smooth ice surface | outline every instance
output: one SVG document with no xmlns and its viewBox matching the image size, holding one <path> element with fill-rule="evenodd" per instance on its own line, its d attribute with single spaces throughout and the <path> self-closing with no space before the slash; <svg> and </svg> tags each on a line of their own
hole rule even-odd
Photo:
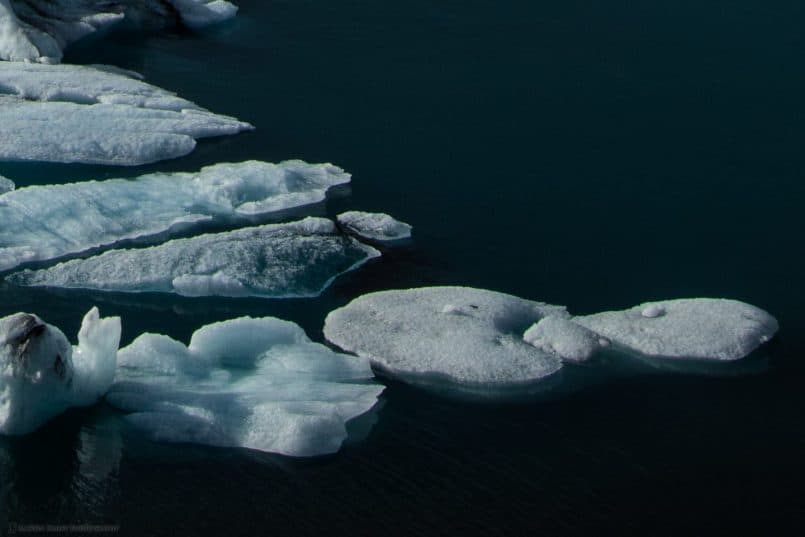
<svg viewBox="0 0 805 537">
<path fill-rule="evenodd" d="M 0 160 L 23 160 L 90 163 L 116 165 L 138 165 L 186 155 L 194 149 L 198 138 L 228 135 L 251 129 L 250 125 L 233 118 L 214 114 L 172 93 L 151 85 L 122 70 L 101 66 L 52 65 L 0 62 Z"/>
<path fill-rule="evenodd" d="M 497 292 L 461 287 L 432 287 L 426 288 L 377 292 L 362 296 L 327 316 L 324 332 L 328 340 L 343 349 L 371 359 L 373 363 L 389 374 L 414 382 L 444 381 L 477 386 L 502 387 L 533 382 L 556 373 L 562 366 L 560 359 L 523 341 L 522 333 L 533 323 L 548 315 L 567 317 L 564 308 L 525 300 Z"/>
<path fill-rule="evenodd" d="M 322 345 L 311 342 L 299 325 L 273 318 L 242 318 L 203 327 L 194 334 L 189 346 L 162 335 L 144 334 L 119 352 L 118 378 L 106 398 L 111 404 L 129 413 L 126 419 L 157 441 L 196 443 L 228 447 L 243 447 L 295 456 L 311 456 L 337 452 L 346 437 L 346 421 L 371 410 L 384 388 L 375 382 L 368 360 L 336 353 Z"/>
<path fill-rule="evenodd" d="M 129 15 L 141 19 L 145 18 L 170 20 L 175 19 L 190 27 L 201 27 L 233 17 L 238 8 L 226 0 L 4 0 L 0 0 L 0 60 L 52 63 L 60 61 L 65 46 L 85 36 L 118 22 Z"/>
<path fill-rule="evenodd" d="M 770 314 L 756 307 L 739 301 L 724 299 L 696 298 L 661 301 L 642 304 L 626 310 L 600 313 L 586 316 L 575 317 L 573 321 L 608 339 L 613 343 L 638 353 L 652 357 L 730 361 L 745 357 L 762 344 L 770 340 L 778 329 L 778 323 Z"/>
<path fill-rule="evenodd" d="M 19 285 L 94 289 L 98 290 L 133 292 L 141 291 L 170 292 L 188 296 L 256 296 L 280 298 L 317 296 L 340 274 L 358 267 L 369 259 L 381 255 L 377 251 L 340 232 L 331 220 L 313 217 L 292 223 L 261 226 L 170 241 L 151 248 L 109 251 L 98 256 L 68 261 L 47 269 L 16 273 L 8 279 Z"/>
<path fill-rule="evenodd" d="M 0 270 L 6 270 L 26 262 L 48 260 L 129 239 L 151 236 L 202 221 L 218 218 L 235 218 L 266 214 L 322 201 L 331 186 L 349 182 L 350 176 L 338 167 L 328 164 L 309 164 L 299 161 L 289 161 L 278 164 L 250 161 L 241 163 L 209 165 L 196 173 L 157 173 L 142 176 L 134 180 L 116 179 L 65 184 L 26 187 L 0 195 Z"/>
<path fill-rule="evenodd" d="M 563 360 L 571 362 L 583 362 L 592 357 L 599 349 L 608 345 L 606 340 L 594 332 L 565 317 L 553 316 L 548 316 L 539 321 L 526 331 L 523 337 L 525 341 L 546 352 L 553 353 Z"/>
<path fill-rule="evenodd" d="M 344 228 L 364 239 L 380 241 L 392 241 L 410 238 L 412 227 L 408 224 L 397 220 L 387 214 L 381 213 L 374 213 L 355 211 L 349 211 L 338 215 L 337 220 Z"/>
<path fill-rule="evenodd" d="M 20 313 L 0 319 L 0 434 L 18 435 L 30 433 L 70 407 L 91 405 L 104 395 L 111 385 L 116 367 L 116 357 L 121 331 L 120 318 L 101 319 L 97 309 L 93 307 L 83 320 L 76 347 L 72 347 L 64 334 L 57 328 L 45 323 L 35 315 Z"/>
<path fill-rule="evenodd" d="M 15 183 L 9 179 L 0 175 L 0 194 L 5 194 L 3 193 L 9 192 L 15 189 L 16 187 Z"/>
</svg>

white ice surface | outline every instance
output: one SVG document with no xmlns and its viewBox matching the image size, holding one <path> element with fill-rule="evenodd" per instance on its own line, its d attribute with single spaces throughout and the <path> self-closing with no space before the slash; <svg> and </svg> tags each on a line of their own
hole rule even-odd
<svg viewBox="0 0 805 537">
<path fill-rule="evenodd" d="M 525 341 L 546 352 L 555 354 L 564 361 L 573 362 L 583 362 L 592 357 L 599 349 L 609 344 L 605 339 L 588 329 L 563 316 L 548 316 L 539 321 L 526 331 L 523 337 Z"/>
<path fill-rule="evenodd" d="M 575 317 L 573 321 L 593 331 L 617 345 L 648 357 L 731 361 L 745 357 L 762 344 L 770 340 L 778 330 L 778 323 L 770 314 L 756 307 L 739 301 L 723 299 L 696 298 L 671 300 L 642 304 L 626 310 L 600 313 L 586 316 Z"/>
<path fill-rule="evenodd" d="M 109 251 L 94 257 L 72 260 L 47 269 L 16 273 L 7 279 L 19 285 L 93 289 L 107 291 L 138 292 L 170 292 L 188 296 L 257 296 L 279 298 L 317 296 L 340 274 L 358 267 L 369 259 L 381 255 L 377 251 L 339 232 L 331 220 L 311 217 L 296 222 L 255 227 L 170 241 L 151 248 Z"/>
<path fill-rule="evenodd" d="M 397 220 L 387 214 L 381 213 L 372 213 L 356 211 L 349 211 L 338 215 L 337 220 L 343 227 L 358 236 L 368 240 L 385 241 L 392 241 L 410 238 L 412 227 L 408 224 Z"/>
<path fill-rule="evenodd" d="M 78 346 L 72 347 L 62 332 L 33 315 L 20 313 L 0 319 L 0 434 L 17 435 L 30 433 L 71 407 L 91 405 L 104 395 L 111 385 L 116 367 L 116 357 L 121 331 L 120 318 L 101 319 L 97 309 L 93 308 L 84 318 L 78 337 Z"/>
<path fill-rule="evenodd" d="M 119 165 L 139 165 L 186 155 L 194 149 L 198 138 L 228 135 L 251 129 L 250 125 L 233 118 L 212 113 L 172 93 L 151 85 L 117 68 L 0 62 L 0 160 L 22 160 Z"/>
<path fill-rule="evenodd" d="M 563 366 L 559 359 L 523 341 L 522 334 L 530 325 L 548 315 L 567 316 L 564 308 L 525 300 L 496 292 L 460 287 L 434 287 L 395 291 L 386 291 L 365 295 L 328 315 L 324 329 L 325 337 L 340 348 L 368 358 L 386 373 L 413 382 L 431 383 L 441 381 L 465 385 L 497 388 L 520 385 L 540 380 L 557 372 Z"/>
<path fill-rule="evenodd" d="M 0 270 L 7 270 L 26 262 L 47 260 L 97 247 L 111 245 L 122 240 L 151 236 L 203 221 L 219 218 L 229 219 L 266 214 L 322 201 L 329 187 L 348 182 L 351 177 L 339 168 L 329 164 L 312 165 L 298 161 L 289 161 L 278 164 L 250 161 L 241 163 L 209 165 L 196 173 L 157 173 L 142 176 L 134 180 L 115 179 L 66 184 L 25 187 L 0 195 Z"/>
<path fill-rule="evenodd" d="M 120 352 L 118 375 L 106 401 L 128 413 L 127 420 L 157 441 L 195 443 L 228 447 L 243 447 L 295 456 L 312 456 L 337 452 L 346 437 L 346 422 L 370 410 L 384 388 L 372 381 L 374 376 L 367 360 L 334 352 L 309 340 L 302 329 L 293 323 L 272 318 L 241 318 L 203 327 L 194 334 L 188 347 L 166 336 L 145 333 Z"/>
</svg>

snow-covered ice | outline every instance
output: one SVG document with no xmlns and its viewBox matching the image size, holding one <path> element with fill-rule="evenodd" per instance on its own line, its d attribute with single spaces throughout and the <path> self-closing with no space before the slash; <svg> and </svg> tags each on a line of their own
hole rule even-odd
<svg viewBox="0 0 805 537">
<path fill-rule="evenodd" d="M 65 47 L 79 39 L 118 22 L 128 16 L 137 19 L 167 20 L 177 18 L 185 25 L 196 28 L 219 22 L 235 16 L 238 7 L 225 0 L 6 0 L 0 0 L 0 60 L 55 63 L 60 61 Z"/>
<path fill-rule="evenodd" d="M 534 382 L 556 373 L 563 365 L 558 358 L 525 342 L 521 335 L 530 325 L 549 315 L 567 317 L 564 308 L 525 300 L 497 292 L 461 287 L 432 287 L 416 289 L 387 291 L 365 295 L 330 313 L 325 321 L 324 334 L 329 341 L 343 349 L 368 358 L 378 367 L 387 373 L 411 382 L 429 384 L 440 381 L 478 387 L 502 388 Z"/>
<path fill-rule="evenodd" d="M 76 348 L 71 346 L 66 336 L 57 328 L 47 324 L 35 315 L 20 313 L 0 319 L 0 434 L 17 435 L 30 433 L 71 407 L 91 405 L 106 393 L 112 383 L 116 367 L 116 358 L 121 331 L 120 318 L 101 319 L 97 309 L 93 308 L 83 319 Z"/>
<path fill-rule="evenodd" d="M 21 285 L 92 289 L 107 291 L 137 292 L 141 291 L 170 292 L 188 296 L 255 296 L 279 298 L 317 296 L 340 274 L 358 267 L 369 259 L 381 255 L 376 250 L 340 232 L 331 220 L 311 217 L 296 222 L 255 227 L 170 241 L 151 248 L 108 251 L 98 256 L 73 260 L 46 269 L 16 273 L 8 281 Z"/>
<path fill-rule="evenodd" d="M 740 301 L 724 299 L 697 298 L 670 300 L 642 304 L 623 311 L 606 312 L 585 316 L 575 317 L 573 321 L 626 349 L 650 357 L 731 361 L 745 357 L 762 344 L 770 340 L 778 330 L 778 322 L 765 311 Z"/>
<path fill-rule="evenodd" d="M 583 362 L 592 357 L 600 348 L 608 346 L 608 341 L 592 331 L 576 323 L 572 320 L 564 316 L 548 316 L 535 323 L 523 336 L 525 341 L 547 352 L 555 354 L 564 361 L 573 362 Z"/>
<path fill-rule="evenodd" d="M 373 213 L 357 211 L 349 211 L 338 215 L 337 220 L 345 229 L 364 239 L 378 241 L 392 241 L 410 238 L 412 227 L 408 224 L 397 220 L 387 214 L 381 213 Z"/>
<path fill-rule="evenodd" d="M 128 413 L 127 420 L 157 441 L 195 443 L 226 447 L 243 447 L 295 456 L 312 456 L 337 452 L 347 436 L 346 421 L 368 412 L 375 404 L 384 387 L 372 381 L 373 376 L 368 360 L 336 353 L 322 345 L 311 342 L 299 325 L 273 318 L 241 318 L 206 326 L 195 332 L 188 347 L 164 335 L 144 334 L 119 352 L 118 376 L 106 399 L 114 406 Z"/>
<path fill-rule="evenodd" d="M 98 247 L 111 245 L 123 240 L 151 236 L 171 231 L 179 227 L 214 219 L 234 219 L 266 214 L 322 201 L 330 187 L 349 182 L 350 176 L 338 167 L 328 164 L 309 164 L 299 161 L 288 161 L 278 164 L 249 161 L 244 163 L 220 164 L 207 167 L 196 173 L 156 173 L 142 176 L 134 180 L 115 179 L 22 188 L 0 195 L 0 270 L 7 270 L 27 262 L 48 260 Z"/>
<path fill-rule="evenodd" d="M 230 117 L 214 114 L 172 93 L 151 85 L 120 69 L 101 67 L 0 62 L 0 160 L 20 160 L 91 163 L 114 165 L 139 165 L 186 155 L 194 149 L 198 138 L 229 135 L 251 129 L 251 125 Z"/>
</svg>

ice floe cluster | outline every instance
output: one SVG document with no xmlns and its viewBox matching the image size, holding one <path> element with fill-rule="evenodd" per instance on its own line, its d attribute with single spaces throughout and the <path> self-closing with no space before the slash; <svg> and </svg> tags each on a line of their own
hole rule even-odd
<svg viewBox="0 0 805 537">
<path fill-rule="evenodd" d="M 188 27 L 201 27 L 233 17 L 237 11 L 237 6 L 225 0 L 0 0 L 0 60 L 52 63 L 60 62 L 65 46 L 97 31 L 119 22 L 125 18 L 160 20 L 177 20 Z"/>
<path fill-rule="evenodd" d="M 323 201 L 330 187 L 349 182 L 350 176 L 338 167 L 328 164 L 311 165 L 297 160 L 276 164 L 251 161 L 234 164 L 220 164 L 204 168 L 197 173 L 149 174 L 132 180 L 120 179 L 25 187 L 0 195 L 0 270 L 7 270 L 27 262 L 48 260 L 132 239 L 154 236 L 216 220 L 245 222 L 247 217 L 262 216 Z"/>
<path fill-rule="evenodd" d="M 40 161 L 121 165 L 139 165 L 182 156 L 191 152 L 196 146 L 196 139 L 233 134 L 251 129 L 251 125 L 227 116 L 217 115 L 171 93 L 146 83 L 129 72 L 107 67 L 0 62 L 0 160 L 17 161 Z"/>
<path fill-rule="evenodd" d="M 325 337 L 340 348 L 370 359 L 377 368 L 388 375 L 419 384 L 450 384 L 468 387 L 498 388 L 532 383 L 559 372 L 565 362 L 585 362 L 604 349 L 663 359 L 729 361 L 743 358 L 772 338 L 778 328 L 777 320 L 763 310 L 739 301 L 701 298 L 648 303 L 628 310 L 573 317 L 563 307 L 547 305 L 489 291 L 458 287 L 427 288 L 378 292 L 362 296 L 327 316 L 324 331 Z"/>
</svg>

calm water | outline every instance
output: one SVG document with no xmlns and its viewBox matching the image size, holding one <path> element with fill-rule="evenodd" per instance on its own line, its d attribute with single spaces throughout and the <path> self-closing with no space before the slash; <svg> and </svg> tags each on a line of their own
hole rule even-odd
<svg viewBox="0 0 805 537">
<path fill-rule="evenodd" d="M 66 56 L 70 63 L 111 63 L 142 72 L 149 80 L 210 108 L 254 123 L 257 131 L 236 137 L 203 142 L 189 158 L 133 169 L 2 163 L 0 173 L 23 185 L 196 168 L 216 161 L 300 159 L 335 162 L 353 173 L 353 186 L 312 212 L 331 215 L 349 208 L 388 212 L 415 225 L 415 242 L 344 278 L 319 299 L 280 301 L 88 294 L 21 290 L 0 284 L 0 316 L 25 309 L 75 334 L 82 315 L 92 304 L 124 319 L 124 343 L 147 329 L 185 340 L 200 325 L 241 315 L 275 315 L 299 322 L 318 340 L 325 313 L 362 293 L 379 289 L 440 283 L 467 284 L 566 305 L 576 314 L 626 307 L 646 300 L 690 296 L 721 296 L 745 300 L 773 312 L 781 322 L 780 336 L 746 367 L 684 373 L 624 367 L 571 370 L 576 391 L 545 399 L 490 405 L 457 400 L 390 383 L 379 409 L 354 425 L 354 440 L 335 456 L 303 461 L 242 450 L 150 444 L 124 427 L 116 413 L 105 406 L 68 414 L 29 438 L 0 441 L 0 533 L 8 523 L 118 523 L 124 535 L 379 535 L 568 535 L 603 534 L 799 533 L 805 523 L 805 391 L 802 387 L 805 347 L 805 255 L 803 243 L 805 188 L 805 6 L 799 1 L 480 1 L 242 0 L 238 19 L 202 33 L 174 32 L 147 35 L 121 31 L 76 46 Z"/>
</svg>

